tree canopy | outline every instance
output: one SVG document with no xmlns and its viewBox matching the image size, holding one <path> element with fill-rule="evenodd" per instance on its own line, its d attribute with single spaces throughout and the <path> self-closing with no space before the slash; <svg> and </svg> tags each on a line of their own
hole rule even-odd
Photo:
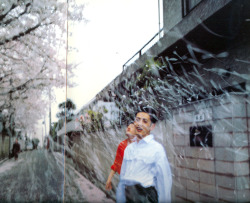
<svg viewBox="0 0 250 203">
<path fill-rule="evenodd" d="M 57 117 L 60 119 L 64 119 L 66 115 L 66 120 L 68 121 L 72 120 L 72 116 L 74 116 L 73 110 L 77 109 L 76 108 L 76 105 L 74 103 L 71 99 L 67 99 L 66 101 L 59 104 L 58 107 L 60 110 L 61 111 L 57 113 Z"/>
<path fill-rule="evenodd" d="M 66 83 L 66 76 L 69 77 L 74 65 L 66 64 L 67 46 L 67 20 L 83 20 L 83 5 L 78 6 L 74 1 L 65 2 L 67 1 L 53 0 L 1 0 L 0 7 L 0 113 L 5 111 L 6 120 L 10 123 L 9 117 L 13 116 L 14 120 L 11 125 L 18 126 L 23 129 L 33 131 L 35 124 L 39 119 L 43 118 L 46 112 L 45 110 L 49 102 L 48 98 L 51 93 L 53 100 L 53 94 L 52 87 L 65 87 Z"/>
</svg>

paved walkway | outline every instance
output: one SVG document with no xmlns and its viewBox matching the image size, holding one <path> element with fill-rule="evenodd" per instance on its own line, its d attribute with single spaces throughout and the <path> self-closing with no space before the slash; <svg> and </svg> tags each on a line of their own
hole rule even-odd
<svg viewBox="0 0 250 203">
<path fill-rule="evenodd" d="M 41 150 L 33 150 L 35 151 L 24 152 L 19 155 L 19 159 L 16 161 L 13 159 L 7 160 L 0 164 L 0 202 L 67 202 L 114 202 L 113 200 L 106 198 L 105 193 L 98 188 L 76 171 L 73 167 L 66 163 L 64 168 L 64 160 L 62 155 L 58 153 L 51 153 Z"/>
</svg>

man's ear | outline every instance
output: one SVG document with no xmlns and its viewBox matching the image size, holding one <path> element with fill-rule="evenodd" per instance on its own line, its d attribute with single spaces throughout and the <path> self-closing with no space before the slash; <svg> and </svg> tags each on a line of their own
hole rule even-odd
<svg viewBox="0 0 250 203">
<path fill-rule="evenodd" d="M 155 127 L 155 123 L 152 123 L 150 127 L 150 131 L 152 131 Z"/>
</svg>

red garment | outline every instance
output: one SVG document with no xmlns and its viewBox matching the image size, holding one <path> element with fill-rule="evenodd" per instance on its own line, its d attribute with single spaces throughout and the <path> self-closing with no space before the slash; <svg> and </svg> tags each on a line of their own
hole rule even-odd
<svg viewBox="0 0 250 203">
<path fill-rule="evenodd" d="M 119 175 L 120 173 L 121 167 L 123 159 L 124 153 L 124 151 L 128 144 L 127 139 L 121 142 L 120 143 L 118 146 L 116 154 L 115 160 L 112 166 L 111 165 L 111 169 L 118 173 Z"/>
</svg>

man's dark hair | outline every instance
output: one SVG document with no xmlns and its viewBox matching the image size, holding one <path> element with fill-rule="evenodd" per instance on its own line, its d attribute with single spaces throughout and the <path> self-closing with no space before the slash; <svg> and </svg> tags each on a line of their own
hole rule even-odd
<svg viewBox="0 0 250 203">
<path fill-rule="evenodd" d="M 136 117 L 137 113 L 142 112 L 148 113 L 150 117 L 151 122 L 155 124 L 159 119 L 158 119 L 156 110 L 154 109 L 152 108 L 154 107 L 144 106 L 143 107 L 139 107 L 135 115 Z"/>
</svg>

